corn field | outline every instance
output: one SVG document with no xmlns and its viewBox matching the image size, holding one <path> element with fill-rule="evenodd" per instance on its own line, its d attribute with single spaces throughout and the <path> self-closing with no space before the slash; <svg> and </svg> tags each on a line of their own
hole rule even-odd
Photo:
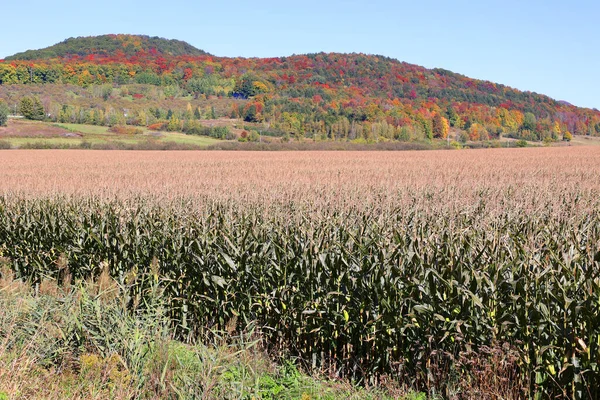
<svg viewBox="0 0 600 400">
<path fill-rule="evenodd" d="M 307 367 L 321 369 L 371 385 L 387 375 L 417 388 L 444 387 L 449 375 L 470 374 L 469 366 L 459 360 L 494 347 L 517 353 L 512 379 L 527 389 L 522 398 L 599 398 L 600 388 L 600 149 L 590 148 L 540 149 L 407 153 L 286 153 L 280 154 L 224 153 L 0 152 L 0 256 L 6 259 L 18 275 L 33 282 L 87 279 L 108 268 L 112 276 L 129 287 L 131 309 L 141 304 L 151 279 L 161 280 L 170 303 L 170 315 L 177 333 L 184 337 L 200 337 L 209 329 L 258 327 L 272 350 L 295 356 Z"/>
</svg>

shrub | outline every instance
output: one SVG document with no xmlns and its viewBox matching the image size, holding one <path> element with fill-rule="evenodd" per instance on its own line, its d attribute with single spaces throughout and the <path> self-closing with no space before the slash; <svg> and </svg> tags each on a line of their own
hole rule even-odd
<svg viewBox="0 0 600 400">
<path fill-rule="evenodd" d="M 117 125 L 110 128 L 109 127 L 109 132 L 111 132 L 122 135 L 133 135 L 142 134 L 143 130 L 142 129 L 130 126 L 122 125 Z"/>
<path fill-rule="evenodd" d="M 519 140 L 515 143 L 516 147 L 522 147 L 520 148 L 526 147 L 528 146 L 528 142 L 526 140 L 520 139 L 522 140 Z"/>
<path fill-rule="evenodd" d="M 157 122 L 155 123 L 150 125 L 149 124 L 147 128 L 150 130 L 155 131 L 165 131 L 168 123 L 166 122 Z"/>
</svg>

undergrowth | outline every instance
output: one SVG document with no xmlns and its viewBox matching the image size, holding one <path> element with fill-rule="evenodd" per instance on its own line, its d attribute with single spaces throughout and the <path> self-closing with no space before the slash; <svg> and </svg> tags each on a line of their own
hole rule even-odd
<svg viewBox="0 0 600 400">
<path fill-rule="evenodd" d="M 15 278 L 5 264 L 0 273 L 0 399 L 155 399 L 357 399 L 424 399 L 426 397 L 393 387 L 364 389 L 355 387 L 349 383 L 306 374 L 300 371 L 292 360 L 272 360 L 262 348 L 260 337 L 251 329 L 241 334 L 213 331 L 204 338 L 193 338 L 183 341 L 173 339 L 164 301 L 158 283 L 152 286 L 144 304 L 139 304 L 132 313 L 127 304 L 126 290 L 104 273 L 94 281 L 67 282 L 60 286 L 48 279 L 35 287 Z"/>
</svg>

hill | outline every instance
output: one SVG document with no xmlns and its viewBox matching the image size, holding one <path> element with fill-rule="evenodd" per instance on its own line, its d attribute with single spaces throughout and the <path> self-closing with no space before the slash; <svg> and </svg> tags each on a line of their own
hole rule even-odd
<svg viewBox="0 0 600 400">
<path fill-rule="evenodd" d="M 119 51 L 128 56 L 132 56 L 141 53 L 151 53 L 155 55 L 179 56 L 184 55 L 199 56 L 208 54 L 183 41 L 166 39 L 157 37 L 151 37 L 144 35 L 111 34 L 98 36 L 70 38 L 49 47 L 37 50 L 30 50 L 5 58 L 8 60 L 36 60 L 67 57 L 83 57 L 93 55 L 107 56 L 117 54 Z"/>
<path fill-rule="evenodd" d="M 429 69 L 379 55 L 323 53 L 271 58 L 230 58 L 213 56 L 179 41 L 128 35 L 108 35 L 92 38 L 71 39 L 50 48 L 22 54 L 0 62 L 0 95 L 11 96 L 15 107 L 23 92 L 13 84 L 38 84 L 37 95 L 45 98 L 45 113 L 58 122 L 82 122 L 102 125 L 120 123 L 161 126 L 186 131 L 199 119 L 223 117 L 240 119 L 264 135 L 325 140 L 400 141 L 444 139 L 449 135 L 458 141 L 484 141 L 506 137 L 539 141 L 554 141 L 570 138 L 572 134 L 600 136 L 600 112 L 575 106 L 537 93 L 525 92 L 496 83 L 474 79 L 443 69 Z M 84 90 L 57 89 L 57 85 L 74 85 Z M 78 93 L 65 98 L 66 91 Z"/>
</svg>

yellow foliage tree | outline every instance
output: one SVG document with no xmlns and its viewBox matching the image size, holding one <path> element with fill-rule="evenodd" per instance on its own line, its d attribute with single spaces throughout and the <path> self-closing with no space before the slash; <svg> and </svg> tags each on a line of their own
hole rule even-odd
<svg viewBox="0 0 600 400">
<path fill-rule="evenodd" d="M 433 137 L 438 138 L 446 139 L 448 136 L 450 125 L 447 119 L 436 112 L 433 119 Z"/>
</svg>

